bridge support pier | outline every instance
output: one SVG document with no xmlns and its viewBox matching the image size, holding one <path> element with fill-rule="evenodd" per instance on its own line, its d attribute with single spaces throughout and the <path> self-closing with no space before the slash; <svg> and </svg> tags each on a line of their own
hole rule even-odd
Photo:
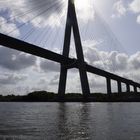
<svg viewBox="0 0 140 140">
<path fill-rule="evenodd" d="M 84 98 L 87 98 L 90 94 L 90 90 L 88 80 L 87 73 L 85 68 L 85 64 L 84 63 L 80 63 L 82 64 L 79 64 L 79 68 L 80 78 L 81 83 L 82 91 Z"/>
<path fill-rule="evenodd" d="M 122 93 L 122 86 L 120 81 L 117 81 L 118 89 L 118 94 L 121 93 Z"/>
<path fill-rule="evenodd" d="M 107 85 L 107 93 L 110 97 L 112 91 L 111 90 L 111 79 L 107 77 L 106 79 Z"/>
<path fill-rule="evenodd" d="M 58 92 L 59 98 L 63 100 L 65 95 L 66 85 L 67 73 L 67 69 L 62 66 L 61 65 L 60 76 L 59 83 L 59 87 Z"/>
<path fill-rule="evenodd" d="M 77 58 L 78 62 L 77 65 L 79 70 L 81 83 L 82 91 L 84 98 L 88 97 L 90 93 L 90 90 L 88 80 L 86 68 L 86 64 L 85 64 L 83 51 L 82 46 L 80 35 L 78 24 L 77 18 L 76 15 L 75 7 L 73 3 L 73 0 L 69 0 L 68 3 L 67 22 L 66 20 L 65 36 L 64 41 L 63 54 L 64 56 L 69 57 L 70 46 L 71 34 L 73 28 L 73 30 L 74 38 L 76 50 Z M 70 67 L 64 66 L 61 63 L 60 79 L 59 83 L 59 87 L 58 91 L 59 97 L 60 99 L 64 99 L 66 87 L 67 72 L 69 68 Z"/>
<path fill-rule="evenodd" d="M 128 84 L 126 84 L 126 92 L 130 93 L 130 85 Z"/>
<path fill-rule="evenodd" d="M 134 85 L 134 93 L 135 93 L 139 92 L 137 90 L 137 86 Z"/>
</svg>

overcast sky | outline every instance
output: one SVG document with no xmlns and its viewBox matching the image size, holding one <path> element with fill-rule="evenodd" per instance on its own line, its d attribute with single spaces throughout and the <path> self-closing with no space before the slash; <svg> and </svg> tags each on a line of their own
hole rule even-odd
<svg viewBox="0 0 140 140">
<path fill-rule="evenodd" d="M 76 0 L 76 9 L 80 31 L 83 47 L 86 62 L 97 67 L 134 80 L 140 83 L 140 53 L 139 49 L 140 39 L 140 0 L 86 0 L 81 3 L 81 0 Z M 67 7 L 67 0 L 16 0 L 6 0 L 4 1 L 0 1 L 0 32 L 50 50 L 58 53 L 62 53 Z M 59 74 L 60 68 L 59 64 L 13 50 L 0 46 L 0 87 L 1 89 L 0 94 L 25 94 L 28 92 L 36 90 L 44 90 L 57 92 L 58 88 Z M 81 92 L 81 88 L 78 71 L 76 70 L 70 70 L 68 74 L 67 87 L 67 92 Z M 106 92 L 106 84 L 105 79 L 92 74 L 88 74 L 90 86 L 92 92 Z M 76 57 L 74 44 L 72 35 L 70 57 Z M 113 91 L 117 90 L 116 82 L 112 81 Z"/>
</svg>

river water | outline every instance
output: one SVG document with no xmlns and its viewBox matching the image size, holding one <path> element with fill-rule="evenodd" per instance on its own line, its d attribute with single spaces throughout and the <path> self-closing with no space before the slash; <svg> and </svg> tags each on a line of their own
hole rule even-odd
<svg viewBox="0 0 140 140">
<path fill-rule="evenodd" d="M 140 140 L 140 103 L 0 103 L 0 140 L 7 140 L 5 139 L 12 140 Z"/>
</svg>

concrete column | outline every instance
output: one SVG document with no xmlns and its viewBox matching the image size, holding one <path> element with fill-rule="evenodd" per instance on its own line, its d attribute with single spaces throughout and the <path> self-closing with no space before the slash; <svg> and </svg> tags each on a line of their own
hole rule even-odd
<svg viewBox="0 0 140 140">
<path fill-rule="evenodd" d="M 65 95 L 66 85 L 67 73 L 67 69 L 66 69 L 61 66 L 60 74 L 59 85 L 58 94 L 60 99 L 64 99 Z"/>
<path fill-rule="evenodd" d="M 106 78 L 107 84 L 107 94 L 110 95 L 111 93 L 111 79 L 110 78 Z"/>
<path fill-rule="evenodd" d="M 120 81 L 117 81 L 118 87 L 118 93 L 122 93 L 122 86 Z"/>
<path fill-rule="evenodd" d="M 79 68 L 80 77 L 81 83 L 82 91 L 84 98 L 88 97 L 90 95 L 90 91 L 88 79 L 86 70 L 84 66 L 84 63 L 82 67 L 82 64 Z"/>
<path fill-rule="evenodd" d="M 130 85 L 128 84 L 126 84 L 126 92 L 130 93 Z"/>
<path fill-rule="evenodd" d="M 81 83 L 82 89 L 83 94 L 85 98 L 89 96 L 90 95 L 90 91 L 88 79 L 84 57 L 82 45 L 79 29 L 78 24 L 75 8 L 74 3 L 73 5 L 73 0 L 69 0 L 68 2 L 68 6 L 67 19 L 65 33 L 64 44 L 63 51 L 63 55 L 67 57 L 69 56 L 70 46 L 71 37 L 72 29 L 73 29 L 74 38 L 76 50 L 77 58 L 79 61 L 78 65 L 80 76 Z M 61 65 L 60 77 L 58 93 L 60 98 L 63 99 L 65 94 L 66 87 L 67 71 L 68 69 L 62 66 Z"/>
<path fill-rule="evenodd" d="M 137 90 L 137 86 L 134 85 L 134 92 L 137 93 L 138 91 Z"/>
</svg>

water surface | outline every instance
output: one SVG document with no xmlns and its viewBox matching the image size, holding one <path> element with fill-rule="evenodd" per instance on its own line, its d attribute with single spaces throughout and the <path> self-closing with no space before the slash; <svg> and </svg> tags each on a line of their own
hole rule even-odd
<svg viewBox="0 0 140 140">
<path fill-rule="evenodd" d="M 7 138 L 18 140 L 22 139 L 29 140 L 89 140 L 140 140 L 140 103 L 0 103 L 0 140 Z"/>
</svg>

